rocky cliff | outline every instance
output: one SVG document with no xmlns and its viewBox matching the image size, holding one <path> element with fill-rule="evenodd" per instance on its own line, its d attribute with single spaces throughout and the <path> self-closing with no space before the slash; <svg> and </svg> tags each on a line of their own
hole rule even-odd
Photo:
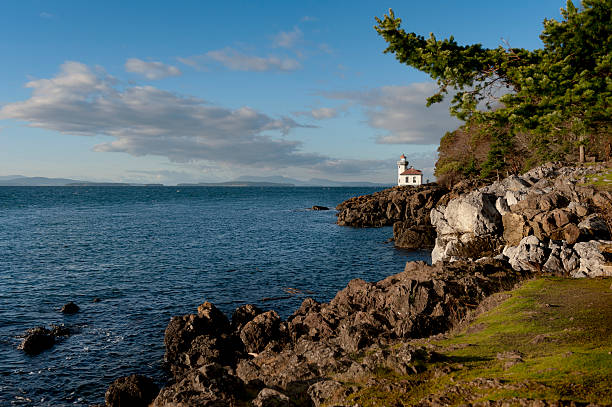
<svg viewBox="0 0 612 407">
<path fill-rule="evenodd" d="M 409 186 L 395 187 L 371 194 L 352 198 L 338 205 L 337 223 L 342 226 L 369 227 L 393 226 L 395 246 L 406 248 L 433 248 L 435 241 L 435 230 L 430 223 L 430 212 L 437 205 L 439 200 L 449 191 L 445 188 L 435 184 L 427 184 L 419 186 Z"/>
<path fill-rule="evenodd" d="M 519 176 L 511 176 L 502 180 L 449 200 L 447 204 L 437 206 L 430 214 L 437 236 L 431 259 L 434 263 L 494 256 L 508 261 L 514 269 L 540 271 L 576 277 L 612 275 L 610 229 L 607 219 L 612 207 L 612 194 L 585 185 L 586 177 L 604 170 L 603 164 L 584 167 L 566 167 L 560 164 L 546 164 Z"/>
<path fill-rule="evenodd" d="M 403 374 L 410 374 L 421 370 L 423 361 L 435 359 L 436 354 L 423 348 L 404 344 L 405 339 L 424 337 L 446 331 L 456 325 L 475 309 L 479 303 L 492 294 L 509 288 L 530 274 L 512 270 L 506 263 L 491 259 L 473 263 L 456 262 L 429 266 L 421 262 L 408 263 L 404 271 L 375 283 L 353 280 L 328 303 L 322 304 L 307 298 L 298 310 L 285 321 L 273 311 L 265 312 L 250 304 L 237 309 L 230 320 L 211 303 L 203 303 L 195 314 L 173 317 L 165 332 L 166 360 L 174 381 L 159 392 L 152 402 L 151 406 L 227 406 L 251 404 L 257 406 L 319 406 L 338 395 L 348 396 L 352 390 L 339 383 L 354 381 L 373 373 L 382 367 Z M 147 404 L 151 401 L 149 393 L 134 387 L 134 380 L 120 379 L 108 390 L 107 401 L 126 399 L 133 400 L 133 394 L 147 394 Z"/>
</svg>

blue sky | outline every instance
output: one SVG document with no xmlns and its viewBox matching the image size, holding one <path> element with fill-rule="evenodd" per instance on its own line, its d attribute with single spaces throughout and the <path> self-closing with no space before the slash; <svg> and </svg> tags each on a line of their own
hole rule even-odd
<svg viewBox="0 0 612 407">
<path fill-rule="evenodd" d="M 514 47 L 539 48 L 543 18 L 560 18 L 559 10 L 566 2 L 557 0 L 499 2 L 485 1 L 299 1 L 230 1 L 220 2 L 198 1 L 4 1 L 0 21 L 0 160 L 0 176 L 13 174 L 111 181 L 176 183 L 227 180 L 246 175 L 282 175 L 299 179 L 324 178 L 394 183 L 396 159 L 403 153 L 431 179 L 440 137 L 460 123 L 449 116 L 446 104 L 425 108 L 425 98 L 433 93 L 434 86 L 427 76 L 382 53 L 386 45 L 374 30 L 374 16 L 382 16 L 390 7 L 403 21 L 403 28 L 426 36 L 432 31 L 439 39 L 453 34 L 459 43 L 481 43 L 487 47 L 496 47 L 506 40 Z"/>
</svg>

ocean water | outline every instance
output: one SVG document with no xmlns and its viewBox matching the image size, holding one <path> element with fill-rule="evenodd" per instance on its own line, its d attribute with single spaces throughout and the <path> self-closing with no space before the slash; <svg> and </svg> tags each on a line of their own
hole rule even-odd
<svg viewBox="0 0 612 407">
<path fill-rule="evenodd" d="M 85 187 L 0 187 L 0 405 L 83 406 L 103 402 L 105 390 L 115 378 L 135 373 L 146 374 L 161 383 L 166 379 L 162 368 L 164 330 L 171 316 L 195 312 L 199 304 L 209 300 L 228 315 L 241 304 L 253 303 L 264 309 L 275 309 L 284 318 L 290 315 L 307 296 L 327 302 L 354 277 L 374 281 L 403 270 L 405 262 L 411 260 L 430 260 L 430 252 L 399 250 L 386 240 L 393 235 L 391 228 L 361 229 L 336 226 L 335 211 L 312 211 L 304 209 L 316 204 L 332 208 L 349 197 L 375 192 L 374 188 Z M 76 330 L 74 334 L 38 356 L 29 356 L 17 349 L 21 335 L 29 327 L 62 323 Z M 69 316 L 60 313 L 61 306 L 70 300 L 82 308 L 79 313 Z"/>
</svg>

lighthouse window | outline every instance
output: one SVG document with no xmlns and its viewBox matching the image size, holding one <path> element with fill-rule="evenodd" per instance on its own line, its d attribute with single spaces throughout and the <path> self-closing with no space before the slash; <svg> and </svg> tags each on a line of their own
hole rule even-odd
<svg viewBox="0 0 612 407">
<path fill-rule="evenodd" d="M 416 177 L 413 177 L 413 183 L 416 183 Z"/>
<path fill-rule="evenodd" d="M 409 177 L 406 177 L 406 183 L 409 183 Z"/>
</svg>

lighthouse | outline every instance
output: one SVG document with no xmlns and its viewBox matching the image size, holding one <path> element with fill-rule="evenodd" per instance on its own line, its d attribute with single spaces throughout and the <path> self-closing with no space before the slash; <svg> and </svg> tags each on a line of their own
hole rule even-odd
<svg viewBox="0 0 612 407">
<path fill-rule="evenodd" d="M 399 161 L 397 161 L 398 175 L 398 186 L 411 185 L 422 185 L 422 172 L 419 170 L 413 168 L 412 166 L 408 167 L 409 162 L 406 159 L 405 155 L 402 154 Z"/>
</svg>

